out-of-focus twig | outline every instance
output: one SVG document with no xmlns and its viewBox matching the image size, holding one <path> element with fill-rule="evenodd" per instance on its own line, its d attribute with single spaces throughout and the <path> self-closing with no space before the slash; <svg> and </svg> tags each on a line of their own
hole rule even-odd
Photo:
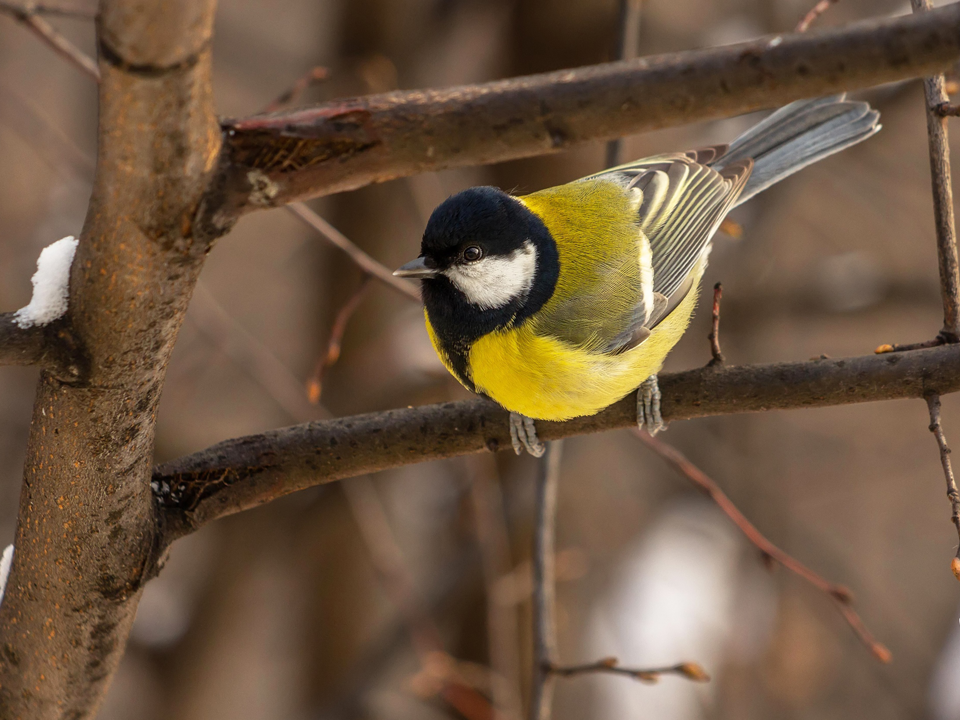
<svg viewBox="0 0 960 720">
<path fill-rule="evenodd" d="M 302 422 L 315 418 L 319 415 L 329 417 L 329 413 L 306 402 L 303 394 L 302 383 L 290 371 L 263 343 L 247 331 L 217 300 L 201 281 L 197 283 L 192 300 L 188 319 L 241 369 L 257 382 L 292 420 Z"/>
<path fill-rule="evenodd" d="M 722 364 L 724 360 L 721 350 L 719 339 L 720 305 L 720 301 L 722 297 L 722 286 L 720 282 L 717 282 L 714 287 L 712 310 L 712 328 L 708 338 L 710 343 L 712 358 L 708 365 L 711 366 Z"/>
<path fill-rule="evenodd" d="M 617 51 L 616 55 L 618 60 L 628 60 L 638 57 L 639 51 L 639 39 L 641 19 L 642 0 L 620 0 L 619 11 Z M 615 167 L 623 162 L 623 137 L 608 141 L 606 148 L 606 168 Z"/>
<path fill-rule="evenodd" d="M 555 607 L 555 532 L 557 497 L 562 449 L 562 441 L 553 441 L 547 445 L 545 456 L 539 461 L 535 495 L 535 508 L 534 543 L 532 563 L 533 569 L 533 673 L 529 715 L 530 720 L 550 720 L 554 680 L 551 670 L 556 664 L 557 649 Z"/>
<path fill-rule="evenodd" d="M 950 101 L 945 88 L 945 76 L 941 74 L 924 79 L 924 92 L 927 122 L 935 223 L 937 236 L 938 259 L 944 314 L 944 324 L 940 334 L 946 342 L 960 342 L 960 272 L 958 266 L 949 147 L 946 119 L 937 109 Z M 932 10 L 932 0 L 910 0 L 914 13 Z"/>
<path fill-rule="evenodd" d="M 353 479 L 342 486 L 352 513 L 384 590 L 400 612 L 407 624 L 415 651 L 427 676 L 438 683 L 438 691 L 445 701 L 469 720 L 493 720 L 494 715 L 489 701 L 470 684 L 456 668 L 457 662 L 444 651 L 441 632 L 429 617 L 409 575 L 406 564 L 372 480 L 365 475 Z"/>
<path fill-rule="evenodd" d="M 716 483 L 692 463 L 678 450 L 645 432 L 635 428 L 634 432 L 641 441 L 707 494 L 736 525 L 751 543 L 759 549 L 765 558 L 777 562 L 821 591 L 831 598 L 857 636 L 878 660 L 885 663 L 890 661 L 892 653 L 883 645 L 876 641 L 852 606 L 853 596 L 847 587 L 829 582 L 772 543 L 745 517 Z"/>
<path fill-rule="evenodd" d="M 262 112 L 267 113 L 278 111 L 296 103 L 305 91 L 312 86 L 327 79 L 329 75 L 329 70 L 321 66 L 315 66 L 302 76 L 295 81 L 288 89 L 265 107 Z"/>
<path fill-rule="evenodd" d="M 646 683 L 657 683 L 661 676 L 668 674 L 677 675 L 698 682 L 708 682 L 711 678 L 698 663 L 686 662 L 671 666 L 639 669 L 620 666 L 617 657 L 608 657 L 592 663 L 570 666 L 557 666 L 551 667 L 551 672 L 560 676 L 569 677 L 586 674 L 599 673 L 606 673 L 624 675 Z"/>
<path fill-rule="evenodd" d="M 947 444 L 940 420 L 941 403 L 939 395 L 931 394 L 926 397 L 930 418 L 929 430 L 934 434 L 938 444 L 941 463 L 946 481 L 947 489 L 947 496 L 951 503 L 952 515 L 952 520 L 958 531 L 958 538 L 960 538 L 960 496 L 954 475 L 950 458 L 951 451 Z M 951 568 L 956 577 L 960 581 L 960 545 L 958 548 L 957 553 L 951 563 Z"/>
<path fill-rule="evenodd" d="M 63 4 L 49 1 L 40 3 L 28 2 L 21 4 L 12 3 L 5 0 L 0 0 L 0 8 L 9 7 L 27 11 L 37 15 L 44 15 L 57 16 L 82 20 L 95 20 L 97 10 L 95 3 L 79 4 Z"/>
<path fill-rule="evenodd" d="M 30 30 L 57 53 L 99 83 L 100 75 L 98 67 L 95 61 L 84 53 L 58 31 L 46 20 L 40 16 L 40 12 L 37 7 L 30 4 L 18 4 L 4 0 L 0 0 L 0 13 L 9 15 Z"/>
<path fill-rule="evenodd" d="M 302 203 L 297 202 L 286 206 L 288 210 L 306 224 L 314 229 L 328 241 L 347 254 L 356 265 L 362 270 L 401 294 L 420 303 L 420 292 L 410 283 L 394 276 L 390 270 L 362 250 L 319 215 Z"/>
<path fill-rule="evenodd" d="M 485 455 L 475 458 L 471 463 L 471 497 L 474 510 L 475 525 L 486 591 L 488 644 L 491 666 L 495 680 L 491 689 L 494 708 L 497 712 L 516 718 L 521 717 L 519 624 L 515 604 L 504 601 L 500 583 L 511 572 L 512 564 L 509 537 L 495 459 Z"/>
<path fill-rule="evenodd" d="M 838 0 L 820 0 L 814 6 L 804 17 L 795 28 L 794 32 L 801 33 L 806 32 L 814 21 L 821 15 L 829 9 L 829 7 L 838 2 Z"/>
<path fill-rule="evenodd" d="M 321 397 L 323 380 L 325 373 L 340 357 L 342 341 L 348 323 L 366 294 L 371 276 L 364 272 L 360 284 L 338 312 L 332 326 L 326 350 L 318 361 L 314 371 L 307 385 L 307 393 L 309 401 L 314 404 L 318 403 Z"/>
</svg>

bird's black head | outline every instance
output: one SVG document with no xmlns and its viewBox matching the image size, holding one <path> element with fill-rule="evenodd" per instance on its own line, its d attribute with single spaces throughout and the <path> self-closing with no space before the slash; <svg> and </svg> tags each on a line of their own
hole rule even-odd
<svg viewBox="0 0 960 720">
<path fill-rule="evenodd" d="M 436 208 L 429 220 L 423 236 L 420 257 L 399 269 L 395 274 L 423 280 L 423 297 L 431 322 L 441 342 L 450 349 L 454 343 L 463 350 L 480 337 L 494 330 L 521 323 L 542 307 L 553 293 L 559 273 L 557 246 L 543 221 L 518 200 L 494 187 L 474 187 L 450 197 Z"/>
</svg>

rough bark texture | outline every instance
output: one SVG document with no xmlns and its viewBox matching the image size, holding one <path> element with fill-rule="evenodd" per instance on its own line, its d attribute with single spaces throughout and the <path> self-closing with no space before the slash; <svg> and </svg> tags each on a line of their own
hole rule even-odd
<svg viewBox="0 0 960 720">
<path fill-rule="evenodd" d="M 450 89 L 398 92 L 334 101 L 314 108 L 225 122 L 222 175 L 204 216 L 219 233 L 245 211 L 360 187 L 370 183 L 448 167 L 495 162 L 558 151 L 579 143 L 778 106 L 795 99 L 861 88 L 941 71 L 956 59 L 960 46 L 960 7 L 956 4 L 927 13 L 881 21 L 876 20 L 818 33 L 778 36 L 738 45 L 645 58 Z"/>
<path fill-rule="evenodd" d="M 228 441 L 156 468 L 153 479 L 154 490 L 166 510 L 165 545 L 215 519 L 260 505 L 292 492 L 315 485 L 388 468 L 488 450 L 510 449 L 507 413 L 491 402 L 477 399 L 315 422 Z M 932 349 L 849 358 L 738 367 L 717 366 L 660 376 L 663 418 L 668 421 L 715 415 L 790 408 L 817 407 L 949 393 L 960 390 L 960 347 L 951 345 Z M 545 441 L 635 425 L 637 401 L 631 396 L 597 415 L 561 423 L 537 422 L 539 437 Z"/>
<path fill-rule="evenodd" d="M 157 519 L 149 484 L 156 408 L 165 369 L 196 278 L 210 245 L 192 232 L 192 219 L 219 149 L 219 134 L 211 102 L 209 43 L 214 3 L 189 0 L 159 3 L 104 0 L 100 21 L 100 129 L 98 165 L 91 202 L 72 269 L 70 306 L 64 322 L 90 362 L 82 376 L 70 384 L 44 371 L 39 382 L 24 473 L 12 572 L 0 610 L 0 718 L 83 718 L 93 716 L 124 650 L 147 568 L 153 558 Z"/>
<path fill-rule="evenodd" d="M 63 321 L 56 321 L 44 326 L 38 326 L 25 329 L 18 326 L 14 319 L 14 313 L 0 314 L 0 365 L 16 365 L 39 366 L 67 382 L 76 382 L 89 372 L 89 360 L 78 343 L 69 325 Z"/>
</svg>

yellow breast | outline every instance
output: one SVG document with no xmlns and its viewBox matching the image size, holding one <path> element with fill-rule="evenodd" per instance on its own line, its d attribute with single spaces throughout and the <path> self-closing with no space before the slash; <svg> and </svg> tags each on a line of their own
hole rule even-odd
<svg viewBox="0 0 960 720">
<path fill-rule="evenodd" d="M 573 347 L 553 338 L 536 335 L 534 323 L 484 336 L 473 345 L 469 354 L 469 366 L 475 386 L 508 410 L 536 419 L 559 421 L 594 414 L 635 391 L 642 382 L 660 369 L 666 356 L 685 331 L 696 304 L 696 286 L 674 311 L 652 331 L 650 336 L 637 347 L 618 355 L 601 354 Z"/>
<path fill-rule="evenodd" d="M 551 337 L 536 334 L 536 321 L 524 323 L 521 327 L 492 333 L 481 338 L 471 346 L 468 359 L 469 372 L 477 391 L 484 393 L 508 410 L 536 419 L 559 421 L 594 414 L 636 390 L 642 382 L 661 368 L 664 359 L 685 331 L 696 304 L 701 271 L 697 269 L 696 283 L 686 297 L 667 318 L 654 328 L 649 337 L 637 347 L 618 355 L 607 355 L 575 347 Z M 430 339 L 446 367 L 456 375 L 440 346 L 427 315 L 426 323 Z"/>
</svg>

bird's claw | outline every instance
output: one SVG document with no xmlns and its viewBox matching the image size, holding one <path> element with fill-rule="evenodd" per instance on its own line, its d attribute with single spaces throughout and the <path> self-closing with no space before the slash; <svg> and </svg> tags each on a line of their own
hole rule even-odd
<svg viewBox="0 0 960 720">
<path fill-rule="evenodd" d="M 521 455 L 524 449 L 532 456 L 539 458 L 545 453 L 546 447 L 538 438 L 534 420 L 517 413 L 511 412 L 509 425 L 512 445 L 516 454 Z"/>
<path fill-rule="evenodd" d="M 663 421 L 660 407 L 661 395 L 658 384 L 657 375 L 653 374 L 642 383 L 637 392 L 637 423 L 639 428 L 654 436 L 660 431 L 667 428 Z"/>
</svg>

